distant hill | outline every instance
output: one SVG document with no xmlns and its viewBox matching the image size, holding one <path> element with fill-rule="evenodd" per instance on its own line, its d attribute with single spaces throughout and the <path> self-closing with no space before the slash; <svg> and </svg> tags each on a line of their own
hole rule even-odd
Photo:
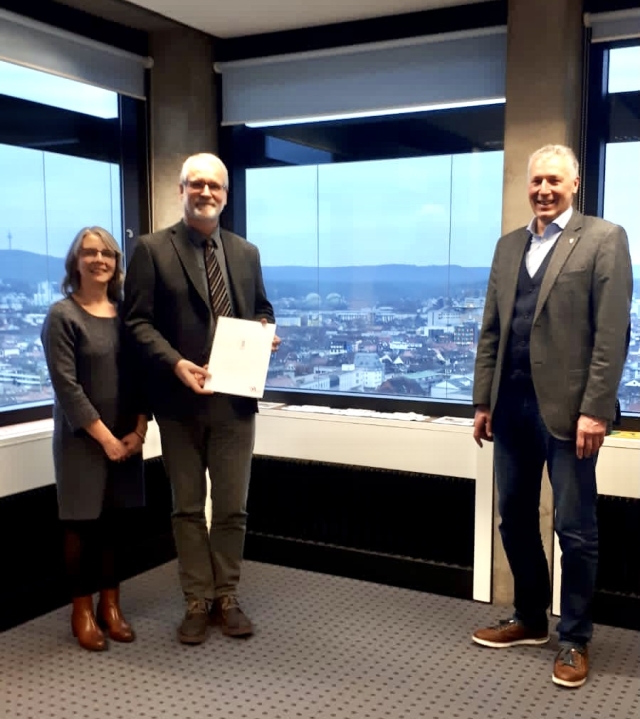
<svg viewBox="0 0 640 719">
<path fill-rule="evenodd" d="M 263 273 L 269 294 L 274 300 L 283 297 L 299 297 L 317 291 L 323 297 L 332 293 L 338 293 L 346 299 L 375 300 L 377 304 L 394 301 L 400 298 L 421 298 L 444 295 L 453 292 L 484 293 L 489 275 L 489 268 L 452 266 L 420 266 L 399 264 L 391 265 L 339 267 L 325 268 L 299 267 L 263 267 Z"/>
<path fill-rule="evenodd" d="M 269 295 L 273 300 L 285 297 L 300 297 L 316 291 L 323 297 L 336 292 L 347 300 L 373 301 L 377 304 L 392 303 L 400 298 L 413 299 L 463 293 L 470 295 L 485 294 L 490 267 L 441 266 L 437 265 L 419 266 L 406 264 L 320 268 L 296 266 L 279 266 L 263 267 L 263 272 Z M 634 296 L 640 295 L 640 266 L 633 266 Z"/>
<path fill-rule="evenodd" d="M 388 264 L 369 266 L 355 266 L 320 268 L 297 266 L 263 266 L 264 279 L 272 300 L 284 297 L 303 297 L 312 292 L 318 292 L 324 297 L 332 293 L 337 293 L 347 299 L 374 300 L 377 305 L 403 298 L 423 298 L 463 292 L 473 295 L 477 292 L 484 294 L 489 274 L 489 267 L 437 266 L 419 266 L 407 264 Z M 0 280 L 26 283 L 33 285 L 45 280 L 60 282 L 64 275 L 64 259 L 21 250 L 5 250 L 0 250 Z M 640 278 L 640 266 L 633 266 L 633 273 L 637 283 Z M 640 294 L 640 288 L 636 287 L 634 294 Z"/>
<path fill-rule="evenodd" d="M 47 280 L 54 282 L 61 282 L 64 275 L 64 259 L 21 250 L 0 250 L 0 279 L 5 281 L 24 282 L 35 285 L 40 282 Z"/>
</svg>

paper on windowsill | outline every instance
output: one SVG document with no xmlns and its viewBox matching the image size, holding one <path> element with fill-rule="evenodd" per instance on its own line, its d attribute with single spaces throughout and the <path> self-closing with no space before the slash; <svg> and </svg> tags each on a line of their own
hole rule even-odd
<svg viewBox="0 0 640 719">
<path fill-rule="evenodd" d="M 474 418 L 466 418 L 447 416 L 443 416 L 436 419 L 432 420 L 433 423 L 442 424 L 448 424 L 460 426 L 473 426 L 474 422 Z"/>
<path fill-rule="evenodd" d="M 409 421 L 424 421 L 430 419 L 429 416 L 411 412 L 381 412 L 373 410 L 349 408 L 345 409 L 334 408 L 322 405 L 284 405 L 281 409 L 288 411 L 336 415 L 340 416 L 398 420 Z"/>
<path fill-rule="evenodd" d="M 211 376 L 205 381 L 204 389 L 219 393 L 258 398 L 263 397 L 271 353 L 272 344 L 275 333 L 275 324 L 263 324 L 259 321 L 254 321 L 225 317 L 220 317 L 217 321 L 215 334 L 208 365 L 208 371 Z"/>
</svg>

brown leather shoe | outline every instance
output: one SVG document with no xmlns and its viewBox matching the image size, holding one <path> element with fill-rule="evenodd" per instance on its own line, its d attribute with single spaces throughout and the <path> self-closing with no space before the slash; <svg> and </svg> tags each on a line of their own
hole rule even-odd
<svg viewBox="0 0 640 719">
<path fill-rule="evenodd" d="M 477 630 L 472 636 L 472 640 L 481 645 L 493 648 L 506 648 L 519 645 L 541 645 L 547 643 L 550 638 L 547 629 L 541 630 L 533 630 L 527 627 L 518 620 L 512 619 L 501 621 L 498 625 Z"/>
<path fill-rule="evenodd" d="M 119 599 L 119 587 L 109 589 L 105 589 L 100 592 L 100 597 L 97 608 L 97 621 L 100 627 L 107 632 L 109 637 L 115 641 L 128 643 L 134 641 L 135 637 L 135 632 L 123 616 L 120 606 Z"/>
<path fill-rule="evenodd" d="M 248 637 L 252 635 L 254 630 L 251 622 L 239 606 L 236 595 L 225 595 L 214 600 L 211 612 L 211 620 L 213 624 L 220 625 L 223 633 L 229 636 L 236 637 Z"/>
<path fill-rule="evenodd" d="M 192 597 L 187 600 L 187 607 L 185 615 L 178 629 L 178 638 L 181 643 L 192 645 L 200 644 L 204 642 L 206 638 L 207 629 L 209 624 L 209 616 L 206 600 Z"/>
<path fill-rule="evenodd" d="M 72 601 L 72 608 L 71 625 L 73 634 L 77 639 L 81 647 L 90 651 L 102 651 L 108 648 L 106 637 L 97 624 L 93 608 L 93 599 L 91 595 L 86 596 L 74 597 Z"/>
<path fill-rule="evenodd" d="M 563 646 L 559 651 L 555 659 L 552 679 L 555 684 L 565 687 L 572 688 L 577 688 L 583 685 L 587 679 L 589 668 L 588 652 L 587 647 Z"/>
</svg>

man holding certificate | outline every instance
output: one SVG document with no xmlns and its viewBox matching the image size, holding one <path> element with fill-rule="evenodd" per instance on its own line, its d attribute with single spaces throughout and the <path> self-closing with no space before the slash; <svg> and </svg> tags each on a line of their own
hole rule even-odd
<svg viewBox="0 0 640 719">
<path fill-rule="evenodd" d="M 139 238 L 130 261 L 125 284 L 124 323 L 145 364 L 153 412 L 160 429 L 164 464 L 171 482 L 173 497 L 172 519 L 179 564 L 179 577 L 188 608 L 178 630 L 179 641 L 190 645 L 204 642 L 209 623 L 217 623 L 229 636 L 249 636 L 254 632 L 250 621 L 238 605 L 237 592 L 246 526 L 246 505 L 253 448 L 259 379 L 267 375 L 264 359 L 281 341 L 273 334 L 274 312 L 265 292 L 258 249 L 243 238 L 219 228 L 219 217 L 227 202 L 228 172 L 221 160 L 212 154 L 199 154 L 188 158 L 183 165 L 179 186 L 184 218 L 173 226 Z M 242 352 L 241 377 L 233 377 L 224 356 L 231 351 Z M 211 479 L 212 520 L 210 532 L 205 521 L 206 469 Z M 216 366 L 230 373 L 227 388 L 224 378 L 214 376 Z M 214 342 L 217 324 L 222 329 Z M 237 320 L 258 321 L 248 325 Z"/>
</svg>

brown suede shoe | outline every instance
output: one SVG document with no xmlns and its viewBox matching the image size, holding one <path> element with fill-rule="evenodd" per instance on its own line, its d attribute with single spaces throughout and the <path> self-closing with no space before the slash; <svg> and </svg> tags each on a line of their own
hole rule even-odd
<svg viewBox="0 0 640 719">
<path fill-rule="evenodd" d="M 178 638 L 181 643 L 193 645 L 200 644 L 205 641 L 209 621 L 207 605 L 204 599 L 194 598 L 189 598 L 187 602 L 187 607 L 185 615 L 178 629 Z"/>
<path fill-rule="evenodd" d="M 220 625 L 223 633 L 229 636 L 236 637 L 250 637 L 253 633 L 253 627 L 251 622 L 241 609 L 235 595 L 225 595 L 214 600 L 211 612 L 211 621 L 213 624 Z"/>
<path fill-rule="evenodd" d="M 555 658 L 552 680 L 555 684 L 569 688 L 577 688 L 583 685 L 587 679 L 589 668 L 588 651 L 586 646 L 580 648 L 572 646 L 562 646 Z"/>
<path fill-rule="evenodd" d="M 506 648 L 519 645 L 541 645 L 547 643 L 550 638 L 547 629 L 541 630 L 533 630 L 527 627 L 516 619 L 502 620 L 498 625 L 477 630 L 472 636 L 472 640 L 481 645 L 493 648 Z"/>
</svg>

